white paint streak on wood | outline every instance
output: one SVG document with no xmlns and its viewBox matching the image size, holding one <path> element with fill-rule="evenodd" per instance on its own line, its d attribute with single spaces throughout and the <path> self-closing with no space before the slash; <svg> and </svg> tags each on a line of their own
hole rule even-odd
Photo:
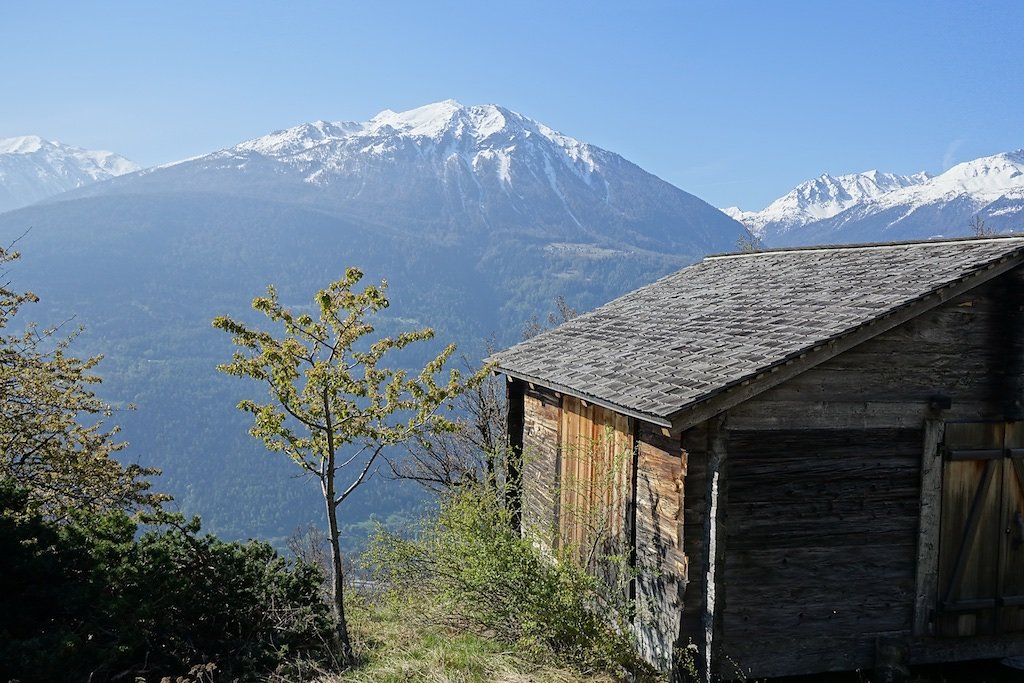
<svg viewBox="0 0 1024 683">
<path fill-rule="evenodd" d="M 711 474 L 710 483 L 710 501 L 708 521 L 708 530 L 707 555 L 708 559 L 705 579 L 706 591 L 706 605 L 704 617 L 704 627 L 705 645 L 704 649 L 705 663 L 705 674 L 704 679 L 706 683 L 711 683 L 713 640 L 715 613 L 716 588 L 715 586 L 717 542 L 718 488 L 719 472 L 715 471 Z"/>
</svg>

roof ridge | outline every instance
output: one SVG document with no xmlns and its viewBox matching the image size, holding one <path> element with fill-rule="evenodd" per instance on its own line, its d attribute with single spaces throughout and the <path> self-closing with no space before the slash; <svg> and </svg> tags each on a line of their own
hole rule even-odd
<svg viewBox="0 0 1024 683">
<path fill-rule="evenodd" d="M 794 246 L 773 248 L 750 252 L 712 254 L 705 256 L 703 260 L 756 257 L 768 254 L 775 254 L 872 249 L 910 247 L 928 247 L 967 242 L 985 243 L 999 241 L 1024 240 L 1024 233 L 981 237 L 971 236 L 924 240 L 914 240 L 883 242 L 828 245 Z"/>
</svg>

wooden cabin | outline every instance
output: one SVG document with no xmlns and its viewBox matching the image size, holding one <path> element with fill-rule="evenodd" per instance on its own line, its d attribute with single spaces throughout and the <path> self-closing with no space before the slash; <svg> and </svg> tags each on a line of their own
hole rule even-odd
<svg viewBox="0 0 1024 683">
<path fill-rule="evenodd" d="M 492 357 L 508 380 L 510 439 L 521 456 L 523 528 L 551 547 L 586 543 L 585 519 L 601 518 L 607 535 L 626 545 L 636 573 L 631 589 L 639 611 L 634 626 L 646 657 L 665 671 L 692 655 L 702 675 L 732 679 L 872 668 L 885 656 L 915 664 L 1024 654 L 1024 237 L 1007 237 L 781 250 L 713 256 Z"/>
</svg>

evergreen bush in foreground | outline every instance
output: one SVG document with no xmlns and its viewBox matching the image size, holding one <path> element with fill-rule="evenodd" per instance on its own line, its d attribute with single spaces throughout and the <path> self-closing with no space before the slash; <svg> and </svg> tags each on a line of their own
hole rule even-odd
<svg viewBox="0 0 1024 683">
<path fill-rule="evenodd" d="M 148 679 L 186 675 L 195 667 L 204 667 L 205 680 L 262 680 L 305 663 L 330 665 L 329 641 L 332 627 L 328 606 L 320 599 L 321 573 L 310 566 L 286 561 L 264 542 L 226 543 L 210 535 L 200 536 L 199 520 L 185 522 L 180 516 L 160 514 L 156 526 L 136 537 L 138 524 L 122 512 L 82 512 L 59 524 L 44 518 L 32 510 L 27 492 L 7 480 L 0 480 L 0 591 L 6 605 L 0 612 L 0 680 L 94 681 Z"/>
</svg>

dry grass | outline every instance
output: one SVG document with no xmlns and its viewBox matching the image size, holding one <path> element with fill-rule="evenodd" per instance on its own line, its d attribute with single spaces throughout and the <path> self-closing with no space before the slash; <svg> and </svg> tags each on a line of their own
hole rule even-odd
<svg viewBox="0 0 1024 683">
<path fill-rule="evenodd" d="M 438 627 L 425 625 L 389 606 L 375 606 L 358 602 L 350 607 L 350 632 L 360 664 L 346 673 L 322 677 L 318 683 L 405 683 L 409 682 L 446 683 L 615 683 L 618 679 L 605 675 L 584 675 L 540 661 L 536 655 L 513 650 L 494 641 L 469 633 L 453 633 Z"/>
</svg>

